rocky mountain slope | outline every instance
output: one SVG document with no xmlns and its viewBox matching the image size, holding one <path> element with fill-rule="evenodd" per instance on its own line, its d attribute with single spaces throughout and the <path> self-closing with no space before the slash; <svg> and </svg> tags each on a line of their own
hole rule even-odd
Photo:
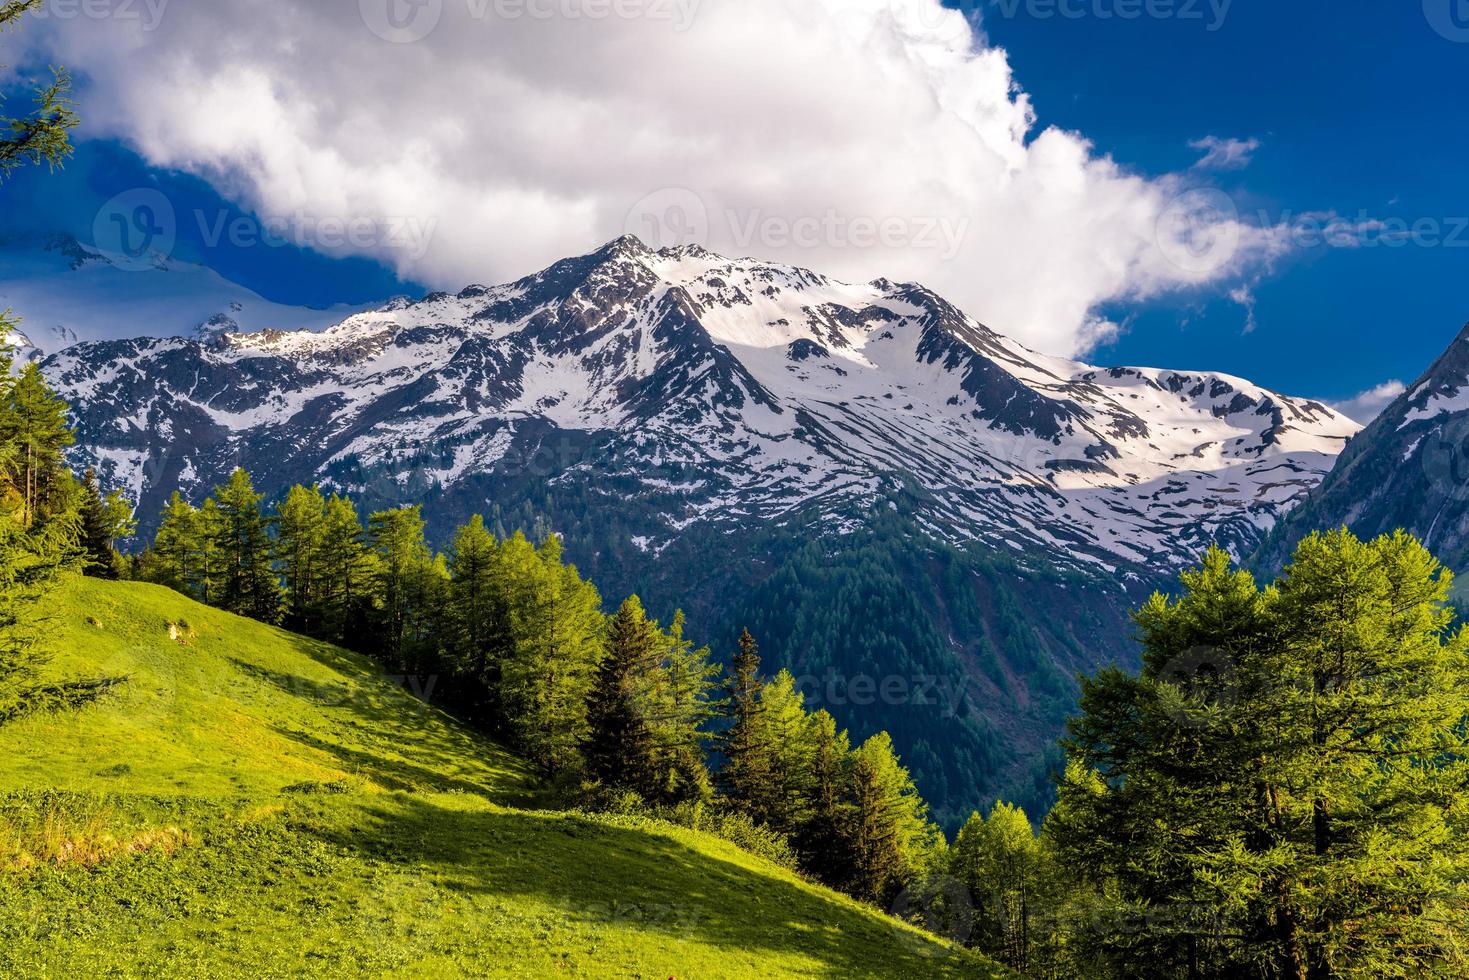
<svg viewBox="0 0 1469 980">
<path fill-rule="evenodd" d="M 860 735 L 891 730 L 942 820 L 958 821 L 995 793 L 1043 806 L 1047 750 L 1073 703 L 1075 674 L 1136 655 L 1126 611 L 1216 539 L 1243 555 L 1323 476 L 1358 425 L 1318 402 L 1289 398 L 1222 374 L 1094 366 L 1039 355 L 1000 335 L 915 283 L 844 284 L 799 268 L 719 257 L 697 248 L 655 251 L 630 238 L 505 286 L 474 286 L 353 316 L 326 330 L 81 343 L 46 359 L 43 369 L 77 411 L 76 457 L 137 497 L 145 534 L 174 488 L 196 499 L 244 465 L 270 494 L 301 481 L 348 490 L 368 508 L 421 502 L 438 544 L 471 513 L 486 512 L 498 529 L 558 530 L 572 558 L 613 596 L 636 591 L 664 616 L 678 603 L 721 649 L 747 624 L 765 640 L 768 668 L 792 667 L 810 698 Z"/>
<path fill-rule="evenodd" d="M 1287 507 L 1318 482 L 1357 425 L 1322 404 L 1279 396 L 1233 377 L 1147 369 L 1102 369 L 1038 355 L 988 329 L 916 284 L 845 285 L 806 270 L 721 258 L 695 248 L 654 252 L 628 238 L 511 285 L 469 288 L 352 317 L 324 332 L 225 334 L 214 340 L 154 339 L 78 345 L 46 361 L 47 374 L 78 410 L 81 456 L 138 497 L 147 516 L 175 486 L 198 495 L 243 463 L 277 488 L 283 481 L 322 479 L 360 493 L 383 481 L 451 490 L 471 475 L 540 466 L 627 479 L 662 505 L 637 540 L 656 553 L 693 523 L 773 522 L 815 505 L 839 527 L 855 502 L 871 501 L 883 485 L 908 479 L 927 495 L 920 522 L 937 537 L 1100 568 L 1177 565 L 1214 539 L 1248 550 Z M 604 436 L 588 458 L 571 460 L 573 433 Z"/>
<path fill-rule="evenodd" d="M 1261 550 L 1257 563 L 1273 570 L 1285 563 L 1295 542 L 1312 531 L 1347 526 L 1360 536 L 1377 536 L 1403 527 L 1421 538 L 1445 563 L 1462 572 L 1469 564 L 1469 329 L 1467 325 L 1428 371 L 1349 444 L 1334 470 L 1272 534 Z"/>
</svg>

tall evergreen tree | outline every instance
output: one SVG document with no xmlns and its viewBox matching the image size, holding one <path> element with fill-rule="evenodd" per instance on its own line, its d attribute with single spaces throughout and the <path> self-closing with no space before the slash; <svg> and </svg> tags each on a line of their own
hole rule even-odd
<svg viewBox="0 0 1469 980">
<path fill-rule="evenodd" d="M 773 750 L 764 722 L 764 711 L 761 698 L 764 685 L 760 675 L 760 661 L 757 643 L 748 630 L 744 630 L 727 679 L 725 704 L 730 723 L 719 742 L 726 760 L 719 774 L 719 786 L 731 805 L 760 822 L 770 824 L 777 820 L 780 810 L 780 791 Z"/>
<path fill-rule="evenodd" d="M 360 649 L 366 646 L 367 622 L 376 572 L 375 558 L 366 541 L 366 534 L 353 502 L 337 493 L 325 502 L 323 514 L 323 529 L 319 555 L 321 571 L 318 583 L 321 630 L 324 637 L 347 646 Z"/>
<path fill-rule="evenodd" d="M 709 647 L 698 647 L 685 636 L 686 618 L 680 609 L 662 639 L 663 646 L 661 670 L 655 672 L 645 697 L 652 706 L 650 717 L 655 739 L 658 744 L 665 797 L 678 801 L 702 801 L 712 797 L 712 782 L 705 759 L 707 742 L 711 738 L 707 725 L 720 711 L 719 688 L 720 667 L 712 662 Z"/>
<path fill-rule="evenodd" d="M 95 471 L 89 467 L 85 472 L 81 490 L 79 511 L 80 527 L 80 546 L 82 550 L 84 573 L 90 576 L 109 579 L 117 578 L 121 559 L 114 546 L 115 540 L 131 536 L 136 529 L 132 506 L 124 499 L 120 490 L 113 490 L 104 496 L 100 491 Z"/>
<path fill-rule="evenodd" d="M 852 782 L 850 741 L 847 733 L 838 729 L 834 718 L 823 709 L 808 717 L 806 739 L 810 746 L 810 797 L 795 839 L 802 856 L 802 866 L 818 879 L 832 887 L 844 887 L 854 879 Z"/>
<path fill-rule="evenodd" d="M 450 547 L 448 569 L 450 577 L 449 606 L 445 624 L 445 650 L 456 670 L 478 679 L 486 691 L 495 694 L 499 693 L 503 658 L 510 646 L 509 613 L 503 579 L 503 565 L 498 544 L 487 530 L 481 515 L 476 515 L 458 530 Z"/>
<path fill-rule="evenodd" d="M 1087 683 L 1068 747 L 1072 758 L 1048 827 L 1064 861 L 1124 908 L 1194 910 L 1155 930 L 1104 930 L 1092 938 L 1099 955 L 1134 977 L 1258 975 L 1303 980 L 1343 977 L 1458 977 L 1469 971 L 1469 835 L 1464 831 L 1464 787 L 1469 784 L 1469 640 L 1446 601 L 1452 578 L 1421 545 L 1402 533 L 1366 544 L 1342 531 L 1306 539 L 1275 589 L 1261 590 L 1218 549 L 1183 577 L 1184 592 L 1176 601 L 1157 596 L 1136 616 L 1145 646 L 1141 677 L 1107 671 Z"/>
<path fill-rule="evenodd" d="M 658 795 L 656 744 L 645 715 L 646 706 L 640 694 L 648 674 L 656 668 L 660 650 L 658 630 L 647 618 L 638 596 L 628 598 L 608 623 L 605 650 L 587 705 L 588 731 L 584 752 L 590 774 L 608 787 L 634 790 L 649 799 Z"/>
<path fill-rule="evenodd" d="M 907 770 L 900 764 L 889 735 L 880 731 L 854 752 L 852 771 L 852 848 L 855 873 L 851 892 L 864 900 L 886 905 L 900 889 L 926 871 L 942 837 L 927 818 L 927 809 Z"/>
<path fill-rule="evenodd" d="M 163 511 L 151 553 L 150 579 L 205 602 L 199 588 L 202 578 L 202 533 L 198 511 L 186 501 L 175 490 Z"/>
<path fill-rule="evenodd" d="M 276 509 L 275 526 L 276 530 L 275 553 L 285 585 L 285 622 L 291 629 L 312 635 L 320 635 L 322 629 L 323 581 L 327 572 L 323 557 L 326 541 L 326 501 L 318 486 L 308 488 L 298 485 L 292 487 Z"/>
<path fill-rule="evenodd" d="M 417 653 L 414 644 L 432 610 L 420 604 L 425 594 L 424 579 L 435 574 L 432 555 L 426 543 L 421 507 L 415 506 L 372 514 L 369 520 L 368 539 L 377 558 L 375 591 L 379 604 L 376 610 L 376 633 L 382 658 L 395 669 L 409 668 Z"/>
<path fill-rule="evenodd" d="M 957 835 L 951 856 L 951 873 L 968 888 L 975 905 L 976 928 L 969 943 L 1023 974 L 1030 976 L 1035 965 L 1034 947 L 1039 935 L 1037 919 L 1045 907 L 1050 877 L 1043 848 L 1023 810 L 1003 803 L 996 803 L 987 819 L 976 811 Z"/>
<path fill-rule="evenodd" d="M 0 421 L 5 427 L 0 437 L 6 446 L 7 480 L 19 495 L 21 505 L 17 516 L 23 527 L 31 528 L 50 511 L 69 511 L 69 498 L 74 492 L 74 481 L 65 465 L 62 453 L 75 440 L 66 418 L 68 407 L 45 382 L 37 365 L 33 362 L 27 364 L 13 380 L 7 379 L 6 393 L 7 409 Z"/>
<path fill-rule="evenodd" d="M 281 603 L 279 580 L 273 565 L 273 547 L 270 535 L 270 522 L 262 510 L 263 495 L 256 492 L 249 474 L 243 469 L 237 468 L 226 485 L 216 488 L 214 497 L 217 510 L 214 532 L 223 574 L 219 589 L 219 605 L 228 611 L 272 624 L 279 618 Z"/>
</svg>

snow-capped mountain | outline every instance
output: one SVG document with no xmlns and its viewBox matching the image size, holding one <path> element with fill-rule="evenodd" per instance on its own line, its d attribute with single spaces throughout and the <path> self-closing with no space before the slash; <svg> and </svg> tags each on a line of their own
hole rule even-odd
<svg viewBox="0 0 1469 980">
<path fill-rule="evenodd" d="M 1469 328 L 1467 324 L 1441 357 L 1355 439 L 1327 478 L 1272 536 L 1260 553 L 1260 564 L 1270 570 L 1281 568 L 1298 540 L 1313 531 L 1347 526 L 1363 538 L 1405 529 L 1419 537 L 1442 560 L 1460 572 L 1469 568 Z"/>
<path fill-rule="evenodd" d="M 124 261 L 66 235 L 29 233 L 0 238 L 0 311 L 9 308 L 22 320 L 21 337 L 15 338 L 33 354 L 51 354 L 79 342 L 148 336 L 210 337 L 223 332 L 255 331 L 269 328 L 320 329 L 336 323 L 362 308 L 341 306 L 321 309 L 276 304 L 204 266 L 157 254 Z"/>
<path fill-rule="evenodd" d="M 1318 483 L 1359 425 L 1322 404 L 1278 395 L 1236 378 L 1216 374 L 1092 366 L 1037 354 L 987 328 L 918 284 L 881 281 L 851 286 L 804 269 L 720 257 L 696 247 L 657 251 L 628 237 L 512 284 L 436 294 L 353 316 L 322 332 L 223 332 L 217 336 L 80 343 L 44 361 L 45 372 L 77 410 L 78 457 L 138 497 L 145 522 L 176 486 L 197 497 L 243 464 L 272 492 L 291 481 L 319 480 L 378 499 L 455 499 L 455 516 L 480 506 L 485 474 L 579 483 L 619 504 L 638 497 L 646 518 L 630 537 L 638 549 L 654 555 L 694 525 L 729 526 L 817 520 L 840 531 L 891 486 L 904 485 L 919 497 L 918 524 L 943 540 L 981 543 L 1024 562 L 1046 559 L 1105 570 L 1178 566 L 1214 539 L 1247 553 L 1286 510 Z"/>
</svg>

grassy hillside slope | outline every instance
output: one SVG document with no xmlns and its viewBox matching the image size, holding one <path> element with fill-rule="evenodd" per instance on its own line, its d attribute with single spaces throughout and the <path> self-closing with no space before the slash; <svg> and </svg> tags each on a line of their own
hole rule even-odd
<svg viewBox="0 0 1469 980">
<path fill-rule="evenodd" d="M 213 610 L 154 586 L 76 581 L 56 601 L 51 627 L 58 653 L 50 669 L 58 678 L 117 678 L 120 682 L 99 702 L 71 713 L 27 718 L 0 729 L 0 976 L 385 974 L 407 976 L 830 977 L 1001 976 L 1002 971 L 708 836 L 642 820 L 537 812 L 534 781 L 514 757 L 430 709 L 354 654 Z"/>
</svg>

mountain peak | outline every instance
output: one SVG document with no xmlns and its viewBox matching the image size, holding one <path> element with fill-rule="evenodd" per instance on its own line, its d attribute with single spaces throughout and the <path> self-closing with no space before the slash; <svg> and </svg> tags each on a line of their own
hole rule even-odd
<svg viewBox="0 0 1469 980">
<path fill-rule="evenodd" d="M 242 464 L 279 482 L 322 482 L 393 504 L 399 491 L 481 504 L 501 480 L 524 483 L 514 463 L 544 446 L 593 440 L 605 450 L 595 461 L 559 451 L 546 479 L 598 499 L 603 487 L 618 487 L 616 505 L 642 499 L 634 536 L 655 552 L 692 524 L 813 520 L 841 528 L 894 484 L 922 490 L 922 524 L 937 536 L 1053 564 L 1155 570 L 1189 560 L 1212 540 L 1248 551 L 1275 519 L 1317 483 L 1357 426 L 1330 411 L 1222 376 L 1094 367 L 1028 352 L 919 285 L 887 283 L 848 284 L 798 267 L 720 256 L 696 246 L 654 251 L 632 235 L 508 285 L 466 288 L 351 316 L 325 332 L 232 333 L 216 345 L 77 346 L 48 362 L 49 376 L 77 410 L 79 462 L 98 465 L 112 486 L 126 487 L 148 515 L 176 485 L 194 494 L 228 478 L 224 468 Z"/>
</svg>

